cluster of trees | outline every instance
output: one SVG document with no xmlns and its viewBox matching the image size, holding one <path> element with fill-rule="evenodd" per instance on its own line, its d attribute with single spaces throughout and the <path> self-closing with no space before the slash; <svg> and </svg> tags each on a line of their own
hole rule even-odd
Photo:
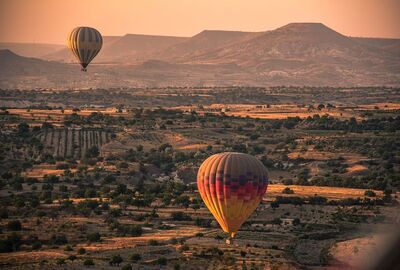
<svg viewBox="0 0 400 270">
<path fill-rule="evenodd" d="M 388 191 L 382 199 L 378 198 L 373 199 L 369 197 L 359 198 L 348 198 L 337 200 L 328 200 L 326 197 L 314 195 L 316 196 L 305 197 L 293 196 L 287 197 L 281 196 L 277 196 L 273 202 L 271 202 L 271 208 L 278 208 L 280 204 L 291 204 L 295 206 L 300 206 L 304 204 L 315 205 L 339 205 L 341 206 L 360 205 L 364 206 L 383 205 L 386 203 L 392 203 L 394 202 L 389 192 Z"/>
</svg>

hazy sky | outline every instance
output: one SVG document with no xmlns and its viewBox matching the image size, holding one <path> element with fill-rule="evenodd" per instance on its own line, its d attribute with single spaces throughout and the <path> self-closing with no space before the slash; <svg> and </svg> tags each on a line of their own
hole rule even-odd
<svg viewBox="0 0 400 270">
<path fill-rule="evenodd" d="M 62 0 L 0 0 L 0 41 L 48 43 L 65 43 L 67 33 L 76 26 L 91 26 L 96 28 L 104 35 L 122 35 L 128 33 L 152 34 L 186 36 L 191 36 L 205 29 L 239 30 L 244 31 L 260 31 L 271 30 L 291 22 L 321 22 L 341 33 L 353 36 L 384 37 L 393 37 L 400 38 L 400 0 L 394 0 Z"/>
</svg>

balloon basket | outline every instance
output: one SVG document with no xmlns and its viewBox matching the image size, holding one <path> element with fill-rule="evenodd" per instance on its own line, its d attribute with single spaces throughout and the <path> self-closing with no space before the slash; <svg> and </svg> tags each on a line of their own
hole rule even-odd
<svg viewBox="0 0 400 270">
<path fill-rule="evenodd" d="M 229 245 L 233 244 L 233 238 L 232 237 L 228 237 L 225 241 L 226 244 Z"/>
</svg>

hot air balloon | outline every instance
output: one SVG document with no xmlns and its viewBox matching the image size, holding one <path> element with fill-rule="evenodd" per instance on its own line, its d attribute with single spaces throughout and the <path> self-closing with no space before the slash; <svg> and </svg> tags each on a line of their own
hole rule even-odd
<svg viewBox="0 0 400 270">
<path fill-rule="evenodd" d="M 261 162 L 254 157 L 248 154 L 232 152 L 226 152 L 213 155 L 205 160 L 199 168 L 197 176 L 197 183 L 199 192 L 205 204 L 225 232 L 229 233 L 230 237 L 234 237 L 236 233 L 249 216 L 253 213 L 261 201 L 267 189 L 268 183 L 268 174 L 266 169 Z"/>
<path fill-rule="evenodd" d="M 75 56 L 82 67 L 82 71 L 86 71 L 86 68 L 89 64 L 99 52 L 101 50 L 103 41 L 101 34 L 96 29 L 89 27 L 78 27 L 73 29 L 69 35 L 67 42 L 68 46 Z"/>
</svg>

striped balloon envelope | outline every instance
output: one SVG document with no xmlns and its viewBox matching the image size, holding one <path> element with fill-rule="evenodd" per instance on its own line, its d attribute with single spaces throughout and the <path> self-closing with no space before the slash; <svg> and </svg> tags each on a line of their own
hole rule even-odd
<svg viewBox="0 0 400 270">
<path fill-rule="evenodd" d="M 68 46 L 75 56 L 82 67 L 82 71 L 86 71 L 86 68 L 89 64 L 99 52 L 102 48 L 103 40 L 101 34 L 96 29 L 89 27 L 78 27 L 73 29 L 69 35 L 67 40 Z"/>
<path fill-rule="evenodd" d="M 261 162 L 254 157 L 248 154 L 232 152 L 214 154 L 204 161 L 198 170 L 197 179 L 198 190 L 205 204 L 218 222 L 223 230 L 228 233 L 233 237 L 241 226 L 257 207 L 261 201 L 267 189 L 268 183 L 268 174 L 266 169 Z"/>
</svg>

